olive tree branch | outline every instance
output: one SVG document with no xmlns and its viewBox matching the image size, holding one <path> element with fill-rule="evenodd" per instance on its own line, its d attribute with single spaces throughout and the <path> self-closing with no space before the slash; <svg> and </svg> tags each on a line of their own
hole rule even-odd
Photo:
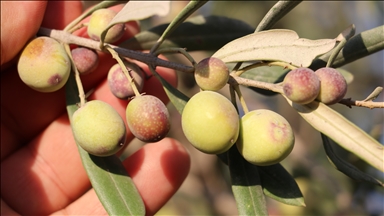
<svg viewBox="0 0 384 216">
<path fill-rule="evenodd" d="M 382 92 L 383 88 L 383 87 L 378 86 L 380 87 L 375 88 L 375 90 L 365 99 L 361 101 L 350 100 L 352 99 L 350 98 L 345 98 L 338 102 L 341 104 L 343 104 L 349 107 L 350 108 L 352 108 L 352 106 L 365 107 L 372 109 L 375 108 L 384 108 L 384 102 L 373 102 L 373 100 L 377 98 L 380 93 Z"/>
<path fill-rule="evenodd" d="M 349 107 L 350 108 L 352 108 L 352 106 L 365 107 L 372 109 L 377 108 L 384 108 L 384 102 L 365 101 L 352 100 L 351 98 L 350 98 L 345 98 L 338 102 L 341 104 L 343 104 Z"/>
<path fill-rule="evenodd" d="M 123 48 L 114 45 L 106 44 L 105 45 L 110 47 L 115 50 L 118 54 L 129 58 L 134 59 L 147 64 L 150 65 L 164 67 L 184 72 L 188 72 L 190 73 L 194 72 L 194 67 L 184 65 L 179 63 L 171 62 L 161 59 L 153 55 L 148 53 L 144 53 L 140 51 L 136 51 Z M 99 46 L 99 42 L 89 39 L 73 35 L 69 33 L 64 31 L 45 28 L 41 27 L 38 32 L 37 35 L 47 36 L 68 44 L 74 44 L 103 52 L 107 52 L 107 50 L 102 50 Z"/>
</svg>

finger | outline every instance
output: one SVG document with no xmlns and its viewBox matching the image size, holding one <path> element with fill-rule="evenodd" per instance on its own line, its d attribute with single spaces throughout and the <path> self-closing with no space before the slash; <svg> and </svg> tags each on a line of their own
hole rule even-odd
<svg viewBox="0 0 384 216">
<path fill-rule="evenodd" d="M 123 162 L 138 189 L 146 207 L 146 214 L 151 215 L 155 214 L 172 196 L 180 186 L 188 174 L 190 167 L 190 157 L 186 150 L 177 140 L 166 138 L 159 142 L 154 144 L 148 144 L 127 159 Z"/>
<path fill-rule="evenodd" d="M 81 1 L 48 1 L 48 4 L 46 9 L 44 18 L 42 22 L 41 26 L 48 28 L 57 29 L 61 30 L 72 21 L 76 19 L 82 12 L 82 5 Z"/>
<path fill-rule="evenodd" d="M 148 144 L 144 146 L 123 162 L 123 163 L 134 182 L 144 202 L 146 210 L 146 215 L 154 215 L 175 193 L 185 179 L 189 171 L 190 165 L 190 159 L 188 154 L 184 147 L 177 141 L 169 138 L 166 138 L 154 144 Z M 79 215 L 106 215 L 105 209 L 103 208 L 94 191 L 95 190 L 91 190 L 63 210 L 54 213 L 57 214 L 65 214 L 70 215 L 74 214 Z"/>
<path fill-rule="evenodd" d="M 11 60 L 21 50 L 24 45 L 37 31 L 42 21 L 47 2 L 43 1 L 27 1 L 21 3 L 17 1 L 1 1 L 1 65 Z"/>
</svg>

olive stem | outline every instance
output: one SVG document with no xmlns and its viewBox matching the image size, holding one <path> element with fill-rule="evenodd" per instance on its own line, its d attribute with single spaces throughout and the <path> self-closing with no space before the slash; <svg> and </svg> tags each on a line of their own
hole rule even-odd
<svg viewBox="0 0 384 216">
<path fill-rule="evenodd" d="M 355 26 L 352 24 L 351 26 L 338 35 L 337 39 L 341 41 L 339 43 L 336 47 L 332 53 L 326 65 L 326 67 L 331 67 L 334 61 L 347 42 L 355 33 Z"/>
<path fill-rule="evenodd" d="M 158 50 L 152 54 L 156 55 L 154 56 L 157 56 L 161 54 L 170 53 L 178 53 L 182 54 L 190 61 L 194 68 L 197 64 L 196 62 L 191 55 L 187 52 L 185 48 L 164 48 L 162 49 Z"/>
<path fill-rule="evenodd" d="M 249 110 L 247 106 L 243 96 L 240 89 L 238 84 L 234 84 L 232 85 L 231 85 L 235 91 L 238 96 L 240 102 L 244 112 L 246 115 L 249 111 Z"/>
<path fill-rule="evenodd" d="M 71 67 L 75 74 L 75 78 L 77 87 L 79 92 L 80 103 L 80 107 L 83 107 L 85 103 L 85 99 L 86 97 L 81 80 L 79 71 L 78 70 L 74 62 L 69 45 L 70 44 L 66 44 L 62 43 L 66 51 L 68 56 L 69 56 L 71 63 Z"/>
<path fill-rule="evenodd" d="M 110 52 L 112 56 L 119 64 L 123 72 L 127 78 L 133 90 L 136 97 L 141 96 L 141 95 L 137 88 L 133 78 L 131 76 L 124 63 L 120 57 L 119 56 L 117 52 L 113 49 L 108 46 L 105 46 L 106 49 Z"/>
<path fill-rule="evenodd" d="M 68 30 L 69 33 L 72 33 L 84 27 L 87 27 L 88 25 L 88 23 L 81 23 Z"/>
<path fill-rule="evenodd" d="M 352 106 L 365 107 L 372 109 L 375 108 L 384 108 L 384 102 L 374 102 L 373 100 L 380 94 L 383 89 L 382 87 L 377 87 L 366 99 L 359 101 L 361 100 L 353 100 L 350 98 L 345 98 L 339 101 L 338 103 L 343 104 L 349 107 L 350 108 L 352 108 Z"/>
<path fill-rule="evenodd" d="M 110 47 L 116 51 L 119 55 L 130 58 L 130 59 L 134 59 L 147 64 L 169 68 L 180 71 L 185 72 L 191 73 L 194 71 L 194 67 L 184 65 L 179 63 L 171 62 L 161 59 L 148 53 L 144 53 L 140 51 L 136 51 L 127 49 L 117 46 L 105 43 L 105 45 Z M 99 45 L 100 45 L 99 41 L 95 41 L 91 39 L 81 37 L 73 35 L 67 32 L 45 28 L 41 27 L 38 32 L 39 35 L 49 36 L 50 37 L 60 41 L 64 43 L 70 44 L 74 44 L 103 52 L 108 52 L 105 50 L 100 49 Z"/>
<path fill-rule="evenodd" d="M 234 89 L 232 85 L 229 85 L 230 96 L 232 104 L 233 104 L 237 111 L 239 114 L 239 112 L 236 101 L 236 95 Z"/>
<path fill-rule="evenodd" d="M 351 108 L 352 108 L 352 106 L 362 107 L 366 107 L 371 109 L 378 108 L 384 108 L 384 102 L 380 102 L 366 101 L 359 101 L 351 100 L 351 98 L 345 98 L 338 102 L 341 104 L 343 104 Z"/>
</svg>

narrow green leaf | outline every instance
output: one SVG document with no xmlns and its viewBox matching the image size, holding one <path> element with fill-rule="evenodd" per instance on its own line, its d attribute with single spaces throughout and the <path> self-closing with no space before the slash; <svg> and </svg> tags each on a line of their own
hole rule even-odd
<svg viewBox="0 0 384 216">
<path fill-rule="evenodd" d="M 332 164 L 338 170 L 353 179 L 359 181 L 363 181 L 367 182 L 384 187 L 383 183 L 367 174 L 361 171 L 349 163 L 342 159 L 334 152 L 332 147 L 331 142 L 328 137 L 323 134 L 321 134 L 322 139 L 324 148 L 328 158 Z"/>
<path fill-rule="evenodd" d="M 342 147 L 347 150 L 353 153 L 380 171 L 384 171 L 384 164 L 383 160 L 384 150 L 383 145 L 381 144 L 364 131 L 325 104 L 315 101 L 305 105 L 296 104 L 286 98 L 289 104 L 310 124 L 317 130 L 329 137 Z"/>
<path fill-rule="evenodd" d="M 78 148 L 83 165 L 94 189 L 100 201 L 109 215 L 145 215 L 145 207 L 140 195 L 135 186 L 132 180 L 128 175 L 123 165 L 117 156 L 101 157 L 93 156 L 89 154 L 78 145 Z M 79 95 L 73 73 L 72 72 L 66 85 L 66 96 L 67 110 L 70 120 L 74 112 L 78 109 L 77 105 L 80 101 L 78 95 Z"/>
<path fill-rule="evenodd" d="M 344 47 L 337 56 L 332 65 L 335 68 L 340 67 L 356 60 L 372 54 L 379 51 L 384 49 L 384 25 L 377 27 L 360 33 L 348 40 Z M 331 55 L 331 52 L 323 55 L 316 59 L 310 67 L 314 69 L 320 68 L 325 66 L 328 60 Z"/>
<path fill-rule="evenodd" d="M 283 81 L 285 76 L 290 70 L 277 66 L 262 66 L 264 67 L 260 67 L 254 68 L 242 74 L 241 73 L 241 77 L 252 80 L 254 80 L 271 83 L 279 83 Z M 263 95 L 270 96 L 276 95 L 277 93 L 275 92 L 253 87 L 247 87 L 254 91 Z"/>
<path fill-rule="evenodd" d="M 253 28 L 243 21 L 222 16 L 205 16 L 196 16 L 189 19 L 174 30 L 172 34 L 167 37 L 159 48 L 176 47 L 180 47 L 185 48 L 189 51 L 204 50 L 217 50 L 227 43 L 233 40 L 253 32 Z M 134 50 L 148 50 L 155 45 L 160 36 L 168 26 L 168 24 L 164 24 L 152 28 L 146 31 L 141 32 L 133 37 L 120 44 L 121 47 Z"/>
<path fill-rule="evenodd" d="M 111 21 L 106 29 L 102 32 L 101 37 L 101 41 L 103 42 L 108 30 L 113 26 L 120 23 L 125 23 L 134 20 L 140 20 L 148 18 L 155 15 L 164 16 L 168 14 L 170 10 L 170 1 L 128 1 L 122 9 Z"/>
<path fill-rule="evenodd" d="M 160 46 L 166 38 L 168 38 L 171 33 L 182 23 L 191 15 L 198 9 L 206 3 L 209 1 L 197 0 L 191 0 L 180 12 L 172 21 L 167 27 L 164 31 L 159 39 L 156 43 L 151 49 L 151 53 L 155 52 Z"/>
<path fill-rule="evenodd" d="M 258 168 L 264 193 L 268 196 L 278 201 L 289 205 L 300 206 L 304 207 L 305 206 L 304 198 L 295 180 L 286 170 L 281 164 L 277 164 L 269 166 L 259 166 Z"/>
<path fill-rule="evenodd" d="M 256 32 L 257 32 L 270 29 L 271 27 L 288 13 L 299 4 L 303 1 L 282 1 L 280 0 L 273 6 L 263 18 L 257 27 L 255 31 Z"/>
<path fill-rule="evenodd" d="M 274 29 L 250 34 L 232 41 L 225 45 L 214 54 L 213 57 L 219 58 L 225 62 L 240 62 L 260 60 L 271 61 L 281 61 L 289 63 L 298 67 L 308 67 L 316 57 L 329 51 L 336 45 L 336 39 L 326 39 L 312 40 L 300 38 L 295 31 L 284 29 Z"/>
<path fill-rule="evenodd" d="M 261 215 L 263 216 L 268 214 L 265 197 L 264 196 L 259 174 L 258 167 L 251 164 L 244 160 L 244 159 L 240 154 L 234 145 L 228 152 L 228 162 L 231 178 L 232 185 L 232 189 L 237 205 L 239 215 L 250 215 L 254 216 Z"/>
<path fill-rule="evenodd" d="M 273 83 L 277 83 L 283 81 L 284 78 L 289 69 L 285 69 L 279 66 L 263 66 L 261 67 L 254 68 L 250 70 L 249 70 L 242 74 L 241 73 L 241 77 L 253 80 L 256 80 L 264 82 Z"/>
</svg>

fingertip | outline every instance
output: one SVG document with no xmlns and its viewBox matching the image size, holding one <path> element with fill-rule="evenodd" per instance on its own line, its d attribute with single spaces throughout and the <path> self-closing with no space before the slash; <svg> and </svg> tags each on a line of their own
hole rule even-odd
<svg viewBox="0 0 384 216">
<path fill-rule="evenodd" d="M 146 207 L 146 211 L 147 215 L 153 215 L 171 198 L 181 185 L 189 173 L 190 165 L 190 158 L 189 154 L 182 144 L 175 140 L 170 138 L 166 138 L 156 143 L 148 144 L 126 159 L 123 163 L 135 183 L 144 202 Z"/>
<path fill-rule="evenodd" d="M 82 12 L 82 5 L 81 1 L 48 1 L 47 7 L 46 9 L 44 18 L 41 25 L 47 28 L 60 29 L 64 29 L 66 25 L 67 25 L 72 21 L 78 17 Z"/>
<path fill-rule="evenodd" d="M 1 65 L 9 61 L 16 56 L 18 52 L 22 49 L 26 42 L 35 35 L 42 21 L 44 14 L 46 8 L 47 2 L 43 1 L 20 2 L 16 1 L 1 1 Z"/>
</svg>

